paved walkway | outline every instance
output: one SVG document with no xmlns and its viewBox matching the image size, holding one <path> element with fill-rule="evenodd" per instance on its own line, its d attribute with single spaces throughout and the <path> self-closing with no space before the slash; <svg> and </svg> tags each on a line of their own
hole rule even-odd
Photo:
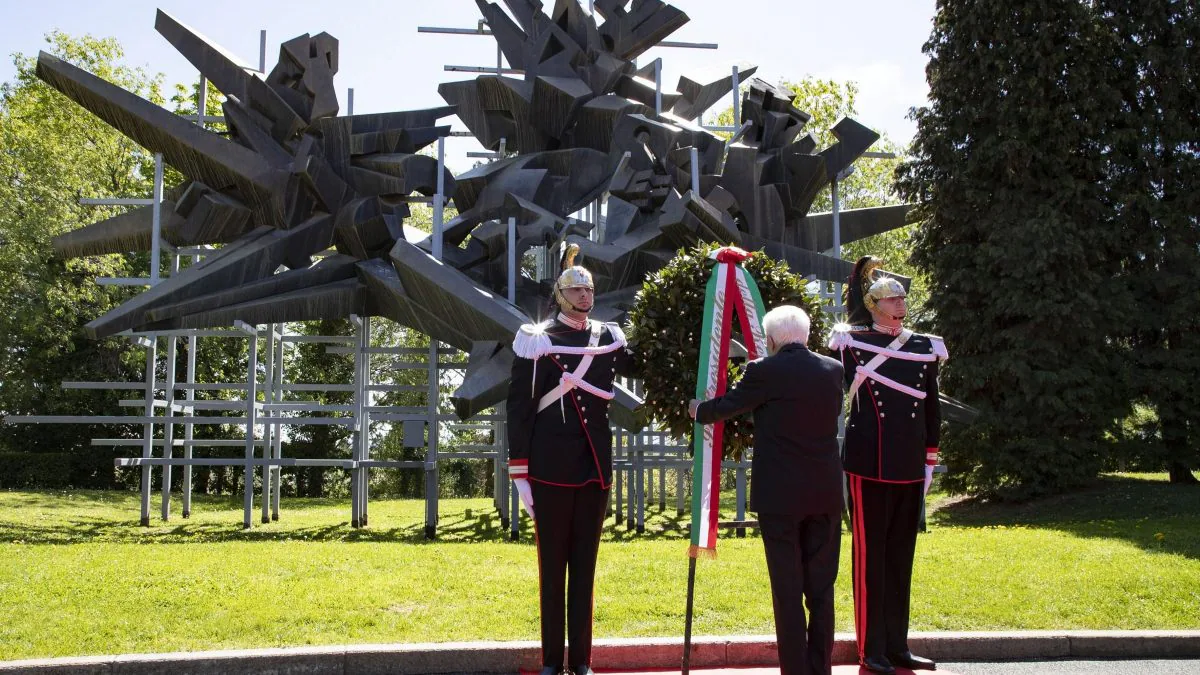
<svg viewBox="0 0 1200 675">
<path fill-rule="evenodd" d="M 540 668 L 540 648 L 537 642 L 477 642 L 455 643 L 368 645 L 89 657 L 9 662 L 0 662 L 0 675 L 147 675 L 212 674 L 247 675 L 265 673 L 276 675 L 399 675 L 435 673 L 513 673 Z M 943 663 L 940 673 L 1012 675 L 1099 672 L 1198 672 L 1169 670 L 1181 659 L 1200 660 L 1200 631 L 1027 631 L 962 633 L 948 632 L 914 633 L 909 640 L 913 651 Z M 600 672 L 678 672 L 682 653 L 682 639 L 646 638 L 597 640 L 592 665 Z M 699 637 L 694 641 L 691 663 L 694 669 L 735 669 L 739 675 L 778 671 L 767 667 L 778 662 L 773 636 Z M 834 653 L 834 663 L 854 663 L 855 651 L 852 634 L 839 634 Z M 1136 670 L 1095 671 L 1078 664 L 1105 663 L 1118 658 L 1140 669 Z M 857 667 L 839 668 L 838 675 L 857 673 Z M 1022 661 L 1026 665 L 985 663 Z M 1160 670 L 1140 670 L 1150 666 Z"/>
</svg>

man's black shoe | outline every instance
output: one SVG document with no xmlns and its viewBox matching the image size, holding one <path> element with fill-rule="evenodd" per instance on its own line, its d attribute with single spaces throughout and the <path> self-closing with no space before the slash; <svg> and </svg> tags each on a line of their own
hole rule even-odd
<svg viewBox="0 0 1200 675">
<path fill-rule="evenodd" d="M 864 657 L 861 662 L 861 666 L 870 672 L 877 673 L 881 675 L 893 675 L 897 672 L 888 659 L 881 656 L 875 656 L 873 657 Z"/>
<path fill-rule="evenodd" d="M 888 655 L 888 659 L 895 665 L 907 668 L 913 670 L 936 670 L 936 666 L 935 662 L 929 659 L 914 655 L 911 651 L 907 651 L 901 654 Z"/>
<path fill-rule="evenodd" d="M 590 667 L 589 665 L 580 665 L 576 666 L 571 666 L 570 671 L 575 675 L 595 675 L 594 671 Z"/>
<path fill-rule="evenodd" d="M 561 667 L 553 666 L 544 666 L 540 671 L 539 675 L 559 675 L 563 669 Z"/>
</svg>

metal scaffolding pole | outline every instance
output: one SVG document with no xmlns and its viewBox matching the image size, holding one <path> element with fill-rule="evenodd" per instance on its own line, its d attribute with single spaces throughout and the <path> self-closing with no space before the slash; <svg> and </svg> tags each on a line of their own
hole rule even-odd
<svg viewBox="0 0 1200 675">
<path fill-rule="evenodd" d="M 254 458 L 255 446 L 255 427 L 257 423 L 257 399 L 258 387 L 257 378 L 258 348 L 257 332 L 254 327 L 239 321 L 235 324 L 249 335 L 249 348 L 247 372 L 245 441 L 244 495 L 243 499 L 244 515 L 244 529 L 252 528 L 252 517 L 255 470 Z"/>
<path fill-rule="evenodd" d="M 167 339 L 168 347 L 165 374 L 166 380 L 164 389 L 165 409 L 165 419 L 163 429 L 163 457 L 169 459 L 173 458 L 174 434 L 174 426 L 171 419 L 174 415 L 176 380 L 176 367 L 178 343 L 178 336 L 170 335 Z M 169 520 L 170 508 L 170 498 L 172 486 L 172 468 L 171 464 L 164 464 L 162 471 L 161 519 L 165 522 Z M 172 276 L 176 275 L 180 268 L 179 255 L 173 255 L 171 269 Z"/>
<path fill-rule="evenodd" d="M 147 418 L 153 418 L 154 412 L 155 376 L 156 364 L 156 338 L 151 335 L 138 340 L 146 348 L 145 365 L 145 400 L 144 413 Z M 150 464 L 143 464 L 141 472 L 141 505 L 140 524 L 145 527 L 150 526 L 150 498 L 152 477 Z M 144 425 L 143 432 L 143 438 L 142 457 L 146 459 L 151 458 L 154 444 L 153 433 L 154 423 L 148 420 Z"/>
<path fill-rule="evenodd" d="M 266 324 L 266 337 L 264 345 L 265 358 L 263 392 L 264 403 L 269 404 L 273 402 L 275 390 L 274 375 L 274 324 Z M 272 481 L 273 467 L 264 464 L 262 480 L 261 521 L 264 525 L 270 522 L 270 507 L 273 492 Z M 276 414 L 270 405 L 264 405 L 262 416 L 268 421 L 263 427 L 263 459 L 270 459 L 273 435 L 281 432 L 281 427 L 271 423 L 270 419 Z"/>
<path fill-rule="evenodd" d="M 191 463 L 183 466 L 182 505 L 182 518 L 190 518 L 191 512 L 193 481 L 193 471 Z M 187 349 L 188 357 L 186 375 L 186 384 L 195 384 L 197 352 L 199 338 L 195 335 L 188 335 L 187 340 Z M 193 447 L 192 443 L 194 431 L 193 424 L 189 421 L 184 423 L 184 457 L 188 460 L 193 459 Z M 193 387 L 187 386 L 185 394 L 186 417 L 190 419 L 194 413 L 194 409 L 190 407 L 195 399 L 195 391 Z M 199 257 L 193 255 L 193 262 Z"/>
<path fill-rule="evenodd" d="M 363 355 L 361 362 L 360 390 L 356 394 L 356 400 L 363 401 L 357 421 L 360 430 L 356 439 L 358 443 L 358 461 L 363 462 L 370 461 L 370 419 L 373 402 L 371 395 L 371 318 L 363 315 L 360 342 Z M 355 470 L 359 472 L 360 526 L 365 527 L 369 524 L 368 506 L 369 502 L 369 469 L 363 465 Z"/>
<path fill-rule="evenodd" d="M 360 459 L 359 453 L 361 445 L 360 439 L 362 434 L 362 416 L 364 405 L 361 394 L 364 389 L 362 380 L 363 376 L 362 362 L 367 356 L 363 341 L 363 318 L 357 315 L 352 315 L 350 319 L 355 328 L 355 341 L 353 379 L 354 396 L 353 401 L 354 430 L 355 434 L 352 440 L 351 457 L 357 463 Z M 357 469 L 351 469 L 351 525 L 355 528 L 362 527 L 361 501 L 360 494 L 361 472 Z"/>
<path fill-rule="evenodd" d="M 284 382 L 285 370 L 284 366 L 285 346 L 284 336 L 286 332 L 286 324 L 280 324 L 279 337 L 276 343 L 276 367 L 277 368 L 275 402 L 282 404 L 284 400 Z M 274 489 L 272 503 L 272 520 L 279 521 L 279 516 L 282 485 L 281 466 L 274 466 Z M 273 437 L 272 457 L 276 460 L 282 460 L 282 425 L 275 427 L 276 431 Z"/>
</svg>

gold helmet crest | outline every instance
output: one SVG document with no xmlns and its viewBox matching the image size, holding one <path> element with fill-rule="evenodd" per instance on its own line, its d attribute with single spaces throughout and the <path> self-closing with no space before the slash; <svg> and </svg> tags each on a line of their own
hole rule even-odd
<svg viewBox="0 0 1200 675">
<path fill-rule="evenodd" d="M 554 298 L 562 310 L 577 310 L 563 295 L 561 291 L 570 288 L 583 288 L 594 289 L 594 284 L 591 272 L 582 266 L 574 264 L 580 248 L 577 244 L 572 243 L 567 245 L 562 265 L 562 271 L 554 285 Z"/>
<path fill-rule="evenodd" d="M 575 260 L 581 248 L 576 244 L 568 244 L 562 266 L 562 271 L 555 285 L 557 290 L 571 288 L 584 287 L 594 289 L 592 274 L 585 268 L 575 264 Z"/>
</svg>

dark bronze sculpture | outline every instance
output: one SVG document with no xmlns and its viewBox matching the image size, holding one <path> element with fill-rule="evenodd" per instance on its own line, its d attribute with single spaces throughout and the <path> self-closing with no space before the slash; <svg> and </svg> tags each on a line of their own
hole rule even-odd
<svg viewBox="0 0 1200 675">
<path fill-rule="evenodd" d="M 640 282 L 682 247 L 703 239 L 765 250 L 800 274 L 835 281 L 847 278 L 850 264 L 818 252 L 831 247 L 828 216 L 807 214 L 817 193 L 879 138 L 876 133 L 847 118 L 833 128 L 838 142 L 822 151 L 803 129 L 810 117 L 792 105 L 792 93 L 754 79 L 741 105 L 741 120 L 751 126 L 732 146 L 692 121 L 733 89 L 731 75 L 707 79 L 681 78 L 677 92 L 656 92 L 650 68 L 637 69 L 633 60 L 687 22 L 685 13 L 658 0 L 595 0 L 599 22 L 572 0 L 557 0 L 548 15 L 537 0 L 506 0 L 507 14 L 498 4 L 475 0 L 518 78 L 490 75 L 440 85 L 446 108 L 339 117 L 333 79 L 338 67 L 338 42 L 326 33 L 300 36 L 281 45 L 278 64 L 264 77 L 160 10 L 155 27 L 225 95 L 226 137 L 205 129 L 43 52 L 38 59 L 39 77 L 178 169 L 189 180 L 167 191 L 161 204 L 163 237 L 173 245 L 224 244 L 218 252 L 87 325 L 97 338 L 128 330 L 143 331 L 335 318 L 354 314 L 386 317 L 470 353 L 470 369 L 454 400 L 460 417 L 469 417 L 504 398 L 512 357 L 508 344 L 520 325 L 543 310 L 549 283 L 519 277 L 515 306 L 506 301 L 507 219 L 517 219 L 517 255 L 537 246 L 577 242 L 596 277 L 596 318 L 610 320 L 624 315 Z M 417 152 L 450 132 L 436 122 L 454 113 L 486 148 L 515 153 L 456 177 L 443 173 L 444 195 L 453 199 L 459 215 L 445 225 L 443 262 L 432 258 L 433 238 L 405 225 L 411 194 L 434 195 L 438 186 L 438 162 Z M 148 249 L 152 245 L 149 205 L 55 239 L 56 251 L 65 257 Z M 902 226 L 906 206 L 845 212 L 842 219 L 843 243 Z M 596 223 L 568 221 L 568 216 L 607 194 L 607 216 L 602 237 L 588 239 Z M 636 430 L 636 398 L 620 389 L 612 420 Z M 338 252 L 313 264 L 313 256 L 333 247 Z"/>
</svg>

